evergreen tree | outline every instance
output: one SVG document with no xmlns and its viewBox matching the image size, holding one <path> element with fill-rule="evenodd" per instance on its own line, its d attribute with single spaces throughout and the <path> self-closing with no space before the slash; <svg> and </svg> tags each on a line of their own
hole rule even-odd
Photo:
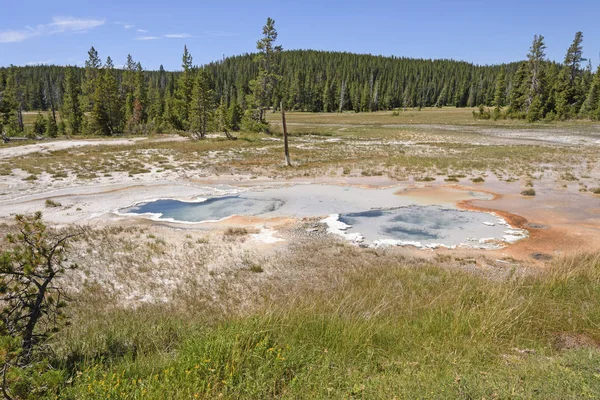
<svg viewBox="0 0 600 400">
<path fill-rule="evenodd" d="M 240 125 L 243 113 L 240 106 L 237 102 L 232 102 L 230 106 L 228 111 L 230 124 L 230 129 L 233 131 L 239 131 L 240 129 Z"/>
<path fill-rule="evenodd" d="M 599 66 L 594 77 L 592 82 L 588 93 L 580 111 L 580 115 L 594 120 L 600 120 L 600 66 Z"/>
<path fill-rule="evenodd" d="M 70 67 L 65 70 L 63 102 L 61 114 L 62 121 L 65 121 L 71 134 L 77 134 L 81 132 L 83 117 L 83 113 L 81 109 L 80 98 L 80 85 L 76 74 L 74 68 Z"/>
<path fill-rule="evenodd" d="M 136 64 L 131 55 L 132 54 L 128 54 L 124 72 L 123 73 L 123 78 L 121 87 L 125 101 L 125 118 L 129 123 L 132 117 L 135 97 L 134 94 L 135 86 Z"/>
<path fill-rule="evenodd" d="M 258 109 L 258 121 L 264 123 L 264 110 L 272 104 L 274 100 L 273 97 L 274 91 L 281 78 L 279 74 L 279 67 L 277 63 L 282 47 L 274 45 L 278 35 L 275 26 L 275 21 L 269 17 L 266 23 L 263 27 L 263 38 L 257 42 L 257 48 L 259 52 L 255 60 L 258 65 L 258 77 L 250 82 L 250 88 L 252 92 L 255 105 Z"/>
<path fill-rule="evenodd" d="M 95 48 L 93 46 L 88 52 L 88 59 L 85 63 L 85 78 L 82 85 L 82 108 L 84 112 L 92 110 L 94 93 L 96 92 L 97 81 L 100 74 L 100 68 L 102 67 L 102 63 Z"/>
<path fill-rule="evenodd" d="M 50 138 L 56 138 L 58 135 L 58 126 L 56 123 L 54 118 L 50 117 L 48 118 L 47 119 L 46 130 L 45 135 Z"/>
<path fill-rule="evenodd" d="M 108 57 L 101 74 L 98 79 L 95 92 L 94 91 L 92 117 L 94 129 L 97 133 L 105 135 L 110 135 L 121 132 L 123 127 L 123 102 L 118 90 L 118 85 L 114 73 L 114 66 L 110 57 Z"/>
<path fill-rule="evenodd" d="M 147 118 L 146 111 L 148 100 L 148 91 L 146 78 L 145 73 L 140 62 L 139 61 L 136 65 L 135 81 L 134 98 L 139 102 L 142 109 L 141 118 L 141 122 L 145 123 Z"/>
<path fill-rule="evenodd" d="M 184 53 L 182 57 L 182 67 L 183 71 L 178 80 L 176 89 L 170 99 L 168 107 L 169 117 L 170 124 L 176 129 L 183 130 L 188 130 L 190 127 L 190 105 L 192 101 L 192 93 L 194 85 L 194 72 L 192 68 L 192 56 L 188 51 L 187 46 L 184 46 Z"/>
<path fill-rule="evenodd" d="M 215 112 L 215 119 L 217 130 L 223 131 L 228 139 L 233 140 L 238 139 L 230 134 L 233 129 L 232 119 L 231 118 L 231 114 L 225 102 L 221 102 L 221 103 Z"/>
<path fill-rule="evenodd" d="M 574 82 L 576 78 L 580 73 L 581 63 L 587 60 L 583 56 L 583 50 L 582 45 L 583 37 L 583 33 L 579 31 L 575 34 L 575 38 L 570 46 L 567 51 L 564 62 L 564 65 L 569 68 L 571 82 Z"/>
<path fill-rule="evenodd" d="M 499 73 L 497 79 L 495 87 L 494 96 L 494 106 L 499 109 L 505 106 L 506 102 L 506 75 L 505 70 L 506 69 L 502 68 Z"/>
<path fill-rule="evenodd" d="M 566 119 L 575 115 L 579 110 L 584 99 L 585 93 L 578 81 L 581 77 L 581 63 L 586 60 L 583 56 L 582 44 L 583 38 L 582 32 L 577 32 L 572 44 L 568 49 L 563 64 L 563 68 L 558 75 L 555 90 L 555 96 L 556 110 L 557 114 L 560 119 Z"/>
<path fill-rule="evenodd" d="M 509 96 L 509 102 L 508 116 L 519 118 L 524 115 L 529 85 L 529 69 L 527 63 L 523 62 L 518 69 L 512 81 L 512 89 Z"/>
<path fill-rule="evenodd" d="M 191 106 L 191 130 L 195 133 L 199 133 L 200 138 L 204 138 L 207 131 L 207 127 L 214 110 L 214 91 L 211 86 L 210 77 L 209 73 L 204 69 L 198 71 L 194 85 L 193 90 Z"/>
<path fill-rule="evenodd" d="M 47 122 L 41 112 L 38 112 L 36 119 L 34 123 L 34 133 L 39 136 L 43 136 L 46 132 L 46 128 Z"/>
<path fill-rule="evenodd" d="M 19 69 L 12 65 L 8 70 L 5 86 L 0 101 L 1 114 L 0 117 L 3 128 L 9 136 L 18 135 L 24 131 L 23 115 L 24 95 L 23 78 Z"/>
<path fill-rule="evenodd" d="M 127 130 L 132 132 L 137 130 L 147 123 L 147 105 L 148 101 L 147 84 L 143 68 L 139 62 L 134 64 L 131 77 L 130 93 L 128 95 L 128 99 L 131 99 L 131 110 L 127 120 Z M 127 109 L 129 101 L 128 100 L 125 104 Z"/>
<path fill-rule="evenodd" d="M 543 67 L 546 60 L 544 37 L 541 35 L 535 35 L 533 41 L 532 45 L 527 56 L 528 60 L 530 84 L 527 96 L 526 107 L 526 111 L 528 113 L 533 101 L 537 96 L 537 100 L 536 109 L 528 119 L 541 117 L 543 107 L 542 100 L 546 90 L 544 72 Z"/>
</svg>

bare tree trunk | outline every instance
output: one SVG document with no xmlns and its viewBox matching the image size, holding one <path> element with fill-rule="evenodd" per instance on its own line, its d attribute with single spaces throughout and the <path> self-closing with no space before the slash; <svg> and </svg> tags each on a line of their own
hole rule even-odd
<svg viewBox="0 0 600 400">
<path fill-rule="evenodd" d="M 47 76 L 46 80 L 47 84 L 47 90 L 50 103 L 51 107 L 51 110 L 53 118 L 54 123 L 57 124 L 56 117 L 54 102 L 54 86 L 51 81 L 48 71 L 46 76 Z"/>
<path fill-rule="evenodd" d="M 13 398 L 9 395 L 7 383 L 6 375 L 8 371 L 9 365 L 7 360 L 4 365 L 2 369 L 2 392 L 4 396 L 5 400 L 13 400 Z"/>
<path fill-rule="evenodd" d="M 341 113 L 342 113 L 344 108 L 346 95 L 346 81 L 344 80 L 343 79 L 340 92 L 339 111 Z"/>
<path fill-rule="evenodd" d="M 283 132 L 284 138 L 284 148 L 285 160 L 286 166 L 292 166 L 289 153 L 288 137 L 287 130 L 285 115 L 285 111 L 283 106 L 283 102 L 280 102 L 281 113 L 282 117 Z"/>
<path fill-rule="evenodd" d="M 24 131 L 23 112 L 23 108 L 21 103 L 19 103 L 19 106 L 17 112 L 17 116 L 19 128 L 22 133 Z"/>
<path fill-rule="evenodd" d="M 231 134 L 227 129 L 224 129 L 224 132 L 227 138 L 227 139 L 232 140 L 237 140 L 237 137 L 236 137 L 232 135 Z"/>
</svg>

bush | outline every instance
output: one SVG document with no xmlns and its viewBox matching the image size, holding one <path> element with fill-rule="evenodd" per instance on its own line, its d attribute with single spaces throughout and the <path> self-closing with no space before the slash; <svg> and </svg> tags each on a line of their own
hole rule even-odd
<svg viewBox="0 0 600 400">
<path fill-rule="evenodd" d="M 58 131 L 59 135 L 66 135 L 66 125 L 64 121 L 62 119 L 58 124 Z"/>
<path fill-rule="evenodd" d="M 235 227 L 237 228 L 229 228 L 225 231 L 224 235 L 227 236 L 243 236 L 248 234 L 248 230 L 245 228 L 241 228 Z"/>
<path fill-rule="evenodd" d="M 61 203 L 54 201 L 50 199 L 47 199 L 45 202 L 45 206 L 48 208 L 53 208 L 60 207 L 61 205 Z"/>
<path fill-rule="evenodd" d="M 490 109 L 485 109 L 483 105 L 478 106 L 478 111 L 473 111 L 473 116 L 475 119 L 484 120 L 488 120 L 492 118 L 492 116 L 489 110 Z"/>
<path fill-rule="evenodd" d="M 46 131 L 45 133 L 47 137 L 52 138 L 56 138 L 58 135 L 58 126 L 54 120 L 55 119 L 49 118 L 47 123 L 46 126 Z"/>
<path fill-rule="evenodd" d="M 550 121 L 550 122 L 558 120 L 558 116 L 555 111 L 552 110 L 546 114 L 545 119 L 546 121 Z"/>
<path fill-rule="evenodd" d="M 437 180 L 433 177 L 427 176 L 423 177 L 414 177 L 414 181 L 419 182 L 429 182 Z"/>
<path fill-rule="evenodd" d="M 267 122 L 262 122 L 258 120 L 256 113 L 251 110 L 247 110 L 242 118 L 241 125 L 241 131 L 252 132 L 269 133 L 269 126 Z"/>
<path fill-rule="evenodd" d="M 535 190 L 532 188 L 524 190 L 521 193 L 521 195 L 526 196 L 535 196 L 536 194 Z"/>
<path fill-rule="evenodd" d="M 477 178 L 473 178 L 470 180 L 474 183 L 480 183 L 485 182 L 484 178 L 480 177 L 475 177 Z"/>
<path fill-rule="evenodd" d="M 39 112 L 38 113 L 36 119 L 34 123 L 33 128 L 34 133 L 38 135 L 38 136 L 42 136 L 45 134 L 47 127 L 47 122 L 43 115 Z"/>
</svg>

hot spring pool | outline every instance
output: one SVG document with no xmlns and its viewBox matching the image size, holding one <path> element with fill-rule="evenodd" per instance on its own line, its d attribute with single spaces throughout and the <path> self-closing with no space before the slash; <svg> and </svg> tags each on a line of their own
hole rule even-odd
<svg viewBox="0 0 600 400">
<path fill-rule="evenodd" d="M 155 200 L 150 202 L 140 203 L 132 207 L 120 210 L 124 214 L 144 214 L 152 216 L 156 219 L 178 222 L 189 222 L 194 223 L 218 221 L 236 215 L 245 215 L 250 216 L 259 215 L 275 211 L 283 205 L 283 201 L 274 199 L 265 199 L 245 198 L 237 196 L 223 196 L 191 202 L 187 202 L 170 199 Z"/>
<path fill-rule="evenodd" d="M 424 248 L 431 247 L 456 247 L 499 248 L 502 242 L 511 243 L 527 236 L 527 232 L 511 228 L 505 221 L 489 213 L 460 210 L 448 204 L 414 204 L 415 199 L 395 194 L 398 189 L 384 189 L 380 190 L 326 185 L 298 185 L 287 187 L 270 188 L 216 197 L 203 198 L 193 201 L 166 199 L 143 202 L 118 210 L 120 215 L 141 215 L 157 220 L 194 224 L 219 221 L 235 215 L 268 218 L 285 216 L 298 218 L 329 215 L 322 221 L 328 225 L 328 231 L 352 241 L 374 246 L 395 245 L 411 245 Z M 466 198 L 481 198 L 481 194 L 465 192 Z"/>
</svg>

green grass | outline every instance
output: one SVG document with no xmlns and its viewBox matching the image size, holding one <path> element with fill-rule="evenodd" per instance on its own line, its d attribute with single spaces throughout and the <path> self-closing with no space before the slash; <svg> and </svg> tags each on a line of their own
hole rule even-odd
<svg viewBox="0 0 600 400">
<path fill-rule="evenodd" d="M 599 162 L 596 147 L 564 147 L 522 144 L 505 144 L 472 130 L 472 126 L 461 129 L 447 130 L 441 128 L 444 124 L 473 125 L 469 110 L 452 108 L 401 112 L 397 118 L 386 112 L 353 114 L 290 113 L 291 152 L 295 168 L 282 168 L 282 142 L 271 139 L 278 139 L 280 126 L 273 124 L 273 136 L 251 133 L 240 133 L 237 142 L 218 137 L 194 142 L 155 142 L 151 139 L 124 145 L 91 146 L 31 155 L 0 161 L 0 173 L 9 175 L 16 167 L 34 176 L 46 172 L 57 178 L 75 176 L 82 181 L 112 174 L 123 173 L 130 177 L 170 171 L 175 173 L 190 172 L 204 175 L 239 174 L 285 178 L 331 175 L 335 169 L 340 176 L 387 176 L 398 181 L 414 178 L 450 175 L 455 177 L 484 175 L 491 171 L 498 171 L 497 177 L 501 180 L 504 176 L 521 177 L 542 173 L 550 167 L 561 180 L 578 180 L 588 184 L 590 179 L 584 178 Z M 522 121 L 486 122 L 481 128 L 490 129 L 489 124 L 514 124 L 510 128 L 521 129 Z M 576 124 L 577 131 L 585 132 L 589 127 L 582 121 Z M 268 119 L 278 122 L 278 114 L 268 113 Z M 561 128 L 569 127 L 569 123 L 561 123 Z M 492 141 L 485 144 L 477 144 L 481 141 Z M 526 125 L 529 130 L 538 128 Z"/>
<path fill-rule="evenodd" d="M 405 259 L 376 251 L 315 245 L 287 257 L 290 268 L 313 268 L 314 280 L 286 286 L 276 281 L 257 288 L 269 301 L 251 313 L 213 312 L 190 299 L 185 307 L 150 305 L 134 309 L 105 309 L 99 304 L 80 303 L 72 326 L 54 346 L 63 363 L 61 369 L 71 374 L 73 382 L 61 391 L 62 398 L 118 399 L 162 399 L 167 392 L 170 399 L 211 398 L 405 398 L 445 399 L 466 398 L 517 398 L 568 399 L 597 398 L 600 393 L 599 363 L 600 317 L 600 254 L 557 260 L 544 269 L 522 273 L 509 269 L 500 276 L 474 273 L 424 261 Z M 560 343 L 565 336 L 585 345 L 569 347 Z"/>
<path fill-rule="evenodd" d="M 439 124 L 491 126 L 522 127 L 529 129 L 543 129 L 548 126 L 579 127 L 587 127 L 594 129 L 594 122 L 577 120 L 566 122 L 543 122 L 534 124 L 518 119 L 513 120 L 509 119 L 495 121 L 491 120 L 474 120 L 472 114 L 478 108 L 434 107 L 420 109 L 412 108 L 398 111 L 396 116 L 393 111 L 368 112 L 358 113 L 351 112 L 335 113 L 286 112 L 287 123 L 352 124 L 376 125 L 381 124 L 389 125 L 396 124 Z M 268 112 L 266 116 L 268 121 L 277 123 L 281 121 L 281 114 Z"/>
</svg>

